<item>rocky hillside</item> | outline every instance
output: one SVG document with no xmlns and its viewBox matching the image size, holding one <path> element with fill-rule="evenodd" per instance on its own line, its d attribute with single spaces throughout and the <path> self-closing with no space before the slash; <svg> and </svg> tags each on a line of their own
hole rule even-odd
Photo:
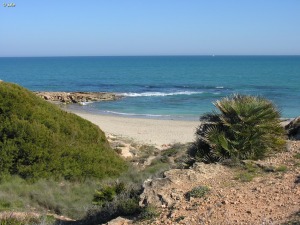
<svg viewBox="0 0 300 225">
<path fill-rule="evenodd" d="M 162 178 L 147 179 L 144 183 L 144 188 L 143 192 L 140 196 L 140 206 L 152 206 L 149 220 L 132 220 L 119 217 L 107 223 L 109 225 L 142 224 L 184 224 L 188 225 L 209 224 L 215 225 L 222 224 L 226 225 L 243 224 L 272 224 L 293 225 L 300 224 L 300 141 L 288 141 L 287 151 L 275 154 L 263 160 L 253 161 L 247 160 L 243 161 L 241 165 L 227 166 L 229 165 L 196 163 L 190 169 L 172 169 L 165 172 Z"/>
<path fill-rule="evenodd" d="M 300 224 L 300 141 L 289 141 L 288 146 L 288 151 L 277 154 L 263 161 L 244 161 L 243 167 L 233 168 L 217 164 L 210 164 L 196 163 L 191 169 L 185 170 L 176 169 L 165 172 L 164 178 L 149 180 L 144 184 L 145 189 L 142 195 L 140 204 L 144 205 L 151 204 L 156 206 L 160 212 L 159 217 L 154 219 L 150 222 L 141 222 L 141 224 L 255 224 Z"/>
</svg>

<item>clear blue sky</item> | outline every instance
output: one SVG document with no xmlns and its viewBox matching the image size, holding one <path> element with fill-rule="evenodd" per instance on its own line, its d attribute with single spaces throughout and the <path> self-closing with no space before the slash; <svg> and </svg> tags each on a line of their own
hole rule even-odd
<svg viewBox="0 0 300 225">
<path fill-rule="evenodd" d="M 205 55 L 209 54 L 236 55 L 263 55 L 300 54 L 300 0 L 158 0 L 22 0 L 0 0 L 0 56 L 50 56 L 115 55 Z M 12 3 L 17 5 L 13 8 L 4 7 L 2 3 Z"/>
</svg>

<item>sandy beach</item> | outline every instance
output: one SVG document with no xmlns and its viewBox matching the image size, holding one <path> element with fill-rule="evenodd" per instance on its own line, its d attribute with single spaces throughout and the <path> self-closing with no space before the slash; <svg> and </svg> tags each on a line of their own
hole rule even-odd
<svg viewBox="0 0 300 225">
<path fill-rule="evenodd" d="M 105 135 L 111 134 L 123 137 L 132 139 L 137 142 L 147 144 L 151 144 L 159 147 L 159 146 L 176 143 L 183 143 L 192 142 L 195 138 L 195 131 L 200 122 L 198 121 L 187 121 L 165 120 L 146 119 L 136 118 L 130 118 L 113 116 L 107 115 L 91 114 L 83 112 L 72 112 L 83 118 L 88 120 L 97 125 L 107 134 Z"/>
</svg>

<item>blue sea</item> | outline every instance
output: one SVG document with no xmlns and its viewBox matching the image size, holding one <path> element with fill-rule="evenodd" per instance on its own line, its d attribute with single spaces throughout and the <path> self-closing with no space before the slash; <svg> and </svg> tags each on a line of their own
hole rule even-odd
<svg viewBox="0 0 300 225">
<path fill-rule="evenodd" d="M 115 92 L 123 94 L 125 97 L 119 100 L 111 102 L 100 102 L 88 104 L 81 106 L 77 105 L 67 106 L 75 110 L 79 110 L 102 114 L 111 114 L 123 116 L 142 117 L 164 119 L 198 120 L 199 116 L 214 109 L 212 102 L 235 93 L 247 94 L 266 97 L 274 102 L 282 113 L 282 117 L 287 118 L 295 117 L 300 115 L 300 56 L 137 56 L 131 57 L 18 57 L 0 58 L 0 80 L 17 83 L 33 91 L 82 91 L 105 92 Z"/>
</svg>

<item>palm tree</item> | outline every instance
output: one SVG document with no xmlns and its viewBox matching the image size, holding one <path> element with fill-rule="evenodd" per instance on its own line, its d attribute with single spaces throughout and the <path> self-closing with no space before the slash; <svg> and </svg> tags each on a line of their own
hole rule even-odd
<svg viewBox="0 0 300 225">
<path fill-rule="evenodd" d="M 269 152 L 283 149 L 285 142 L 284 138 L 285 134 L 284 128 L 280 124 L 280 113 L 272 102 L 263 98 L 236 94 L 231 97 L 227 97 L 213 103 L 221 113 L 214 112 L 206 114 L 199 119 L 203 122 L 196 131 L 197 139 L 193 147 L 194 156 L 200 160 L 206 162 L 213 162 L 222 160 L 227 158 L 240 160 L 247 159 L 259 159 L 264 157 Z"/>
</svg>

